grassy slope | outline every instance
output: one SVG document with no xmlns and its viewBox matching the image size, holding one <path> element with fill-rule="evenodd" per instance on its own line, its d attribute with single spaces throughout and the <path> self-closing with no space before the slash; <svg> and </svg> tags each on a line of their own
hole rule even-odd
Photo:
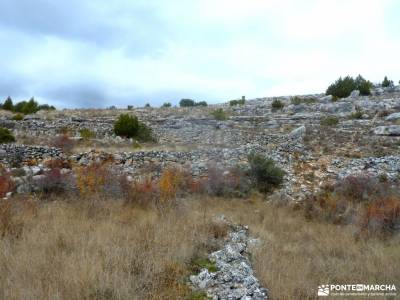
<svg viewBox="0 0 400 300">
<path fill-rule="evenodd" d="M 258 200 L 187 199 L 182 205 L 160 215 L 155 210 L 126 207 L 116 201 L 91 204 L 58 201 L 40 205 L 34 202 L 17 207 L 8 222 L 7 235 L 0 239 L 0 297 L 4 299 L 178 299 L 186 297 L 189 293 L 184 280 L 190 273 L 190 261 L 215 249 L 217 241 L 213 238 L 218 231 L 210 221 L 215 214 L 223 213 L 234 221 L 249 225 L 252 235 L 261 238 L 262 244 L 252 257 L 257 275 L 275 299 L 296 299 L 315 298 L 315 290 L 319 284 L 332 283 L 395 283 L 400 284 L 400 244 L 394 241 L 385 243 L 377 240 L 355 241 L 350 227 L 341 228 L 335 225 L 307 222 L 299 212 L 266 204 Z"/>
</svg>

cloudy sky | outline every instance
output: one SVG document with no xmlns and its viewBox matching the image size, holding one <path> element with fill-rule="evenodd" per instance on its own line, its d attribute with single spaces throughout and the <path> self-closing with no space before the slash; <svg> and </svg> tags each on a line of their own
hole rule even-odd
<svg viewBox="0 0 400 300">
<path fill-rule="evenodd" d="M 51 103 L 59 107 L 100 107 L 115 105 L 123 107 L 129 104 L 139 106 L 148 102 L 155 106 L 167 101 L 176 103 L 182 98 L 220 102 L 244 96 L 248 98 L 321 92 L 340 75 L 356 75 L 360 73 L 372 81 L 380 81 L 385 74 L 397 82 L 400 78 L 400 1 L 395 0 L 145 0 L 0 0 L 0 98 L 10 95 L 16 101 L 34 96 L 41 102 Z"/>
</svg>

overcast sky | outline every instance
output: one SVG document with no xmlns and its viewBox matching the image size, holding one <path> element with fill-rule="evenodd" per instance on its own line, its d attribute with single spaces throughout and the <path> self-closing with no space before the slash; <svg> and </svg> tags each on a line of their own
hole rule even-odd
<svg viewBox="0 0 400 300">
<path fill-rule="evenodd" d="M 124 107 L 129 104 L 139 106 L 149 102 L 155 106 L 167 101 L 176 103 L 182 98 L 220 102 L 240 97 L 245 94 L 247 98 L 323 92 L 330 83 L 342 75 L 356 75 L 360 73 L 372 81 L 381 81 L 386 74 L 397 83 L 400 78 L 400 0 L 153 0 L 0 0 L 0 98 L 10 95 L 16 102 L 34 96 L 40 101 L 63 107 L 103 107 L 113 105 Z"/>
</svg>

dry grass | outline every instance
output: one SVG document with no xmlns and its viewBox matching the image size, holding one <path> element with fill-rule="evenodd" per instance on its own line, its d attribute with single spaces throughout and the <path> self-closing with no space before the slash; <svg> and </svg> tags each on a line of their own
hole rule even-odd
<svg viewBox="0 0 400 300">
<path fill-rule="evenodd" d="M 300 211 L 269 205 L 255 197 L 249 200 L 187 199 L 176 207 L 160 214 L 150 209 L 145 210 L 123 205 L 117 201 L 108 201 L 92 203 L 58 201 L 41 205 L 32 212 L 19 209 L 15 219 L 22 220 L 23 228 L 17 235 L 9 234 L 0 239 L 0 298 L 5 299 L 183 299 L 191 293 L 184 282 L 191 270 L 190 262 L 219 247 L 217 239 L 226 236 L 226 229 L 209 222 L 214 215 L 222 213 L 236 222 L 249 225 L 252 235 L 261 238 L 262 246 L 254 251 L 253 258 L 256 274 L 269 290 L 273 299 L 298 299 L 315 298 L 315 290 L 319 284 L 332 283 L 389 283 L 400 284 L 400 245 L 398 241 L 384 242 L 372 239 L 355 241 L 351 228 L 306 221 Z"/>
<path fill-rule="evenodd" d="M 117 202 L 105 202 L 93 204 L 69 203 L 60 201 L 46 204 L 38 209 L 37 215 L 25 218 L 23 230 L 18 236 L 8 235 L 0 240 L 0 299 L 181 299 L 190 293 L 185 281 L 188 271 L 187 263 L 195 257 L 205 255 L 213 246 L 215 234 L 203 214 L 182 207 L 160 215 L 153 211 L 123 206 Z M 17 219 L 26 213 L 20 212 Z"/>
<path fill-rule="evenodd" d="M 354 234 L 354 228 L 350 226 L 343 227 L 327 223 L 309 222 L 305 219 L 302 211 L 287 207 L 279 207 L 256 200 L 251 203 L 237 202 L 233 205 L 227 203 L 221 207 L 228 216 L 250 226 L 251 234 L 261 239 L 263 245 L 253 252 L 253 260 L 256 274 L 264 286 L 268 288 L 273 299 L 316 299 L 316 288 L 322 284 L 348 284 L 352 283 L 393 284 L 400 287 L 400 243 L 398 237 L 386 242 L 377 239 L 357 240 Z"/>
</svg>

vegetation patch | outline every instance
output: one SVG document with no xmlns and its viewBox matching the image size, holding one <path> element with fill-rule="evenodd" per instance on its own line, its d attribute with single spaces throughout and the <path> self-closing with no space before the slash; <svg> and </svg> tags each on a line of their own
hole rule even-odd
<svg viewBox="0 0 400 300">
<path fill-rule="evenodd" d="M 295 105 L 306 104 L 312 104 L 316 102 L 317 100 L 314 98 L 309 98 L 297 96 L 293 96 L 295 97 L 291 97 L 291 104 Z"/>
<path fill-rule="evenodd" d="M 339 123 L 339 119 L 335 116 L 328 116 L 321 118 L 320 123 L 321 126 L 335 126 Z"/>
<path fill-rule="evenodd" d="M 357 111 L 352 113 L 351 112 L 350 118 L 353 119 L 362 119 L 363 115 L 362 111 Z"/>
<path fill-rule="evenodd" d="M 180 107 L 187 107 L 202 106 L 206 106 L 208 105 L 206 101 L 195 102 L 194 100 L 190 99 L 181 99 L 181 101 L 179 103 Z"/>
<path fill-rule="evenodd" d="M 244 97 L 242 97 L 242 99 L 233 100 L 229 101 L 229 105 L 232 106 L 244 105 L 246 101 Z"/>
<path fill-rule="evenodd" d="M 392 87 L 394 86 L 394 82 L 391 80 L 389 80 L 387 76 L 385 76 L 383 81 L 382 82 L 382 87 Z"/>
<path fill-rule="evenodd" d="M 217 272 L 218 270 L 218 269 L 215 263 L 210 261 L 208 258 L 195 258 L 190 262 L 192 272 L 195 274 L 199 273 L 202 269 L 206 269 L 210 272 Z"/>
<path fill-rule="evenodd" d="M 333 186 L 326 186 L 323 191 L 313 198 L 308 199 L 305 208 L 305 215 L 307 219 L 316 219 L 331 222 L 335 224 L 347 225 L 351 224 L 358 227 L 358 234 L 366 236 L 373 236 L 386 237 L 395 233 L 396 224 L 400 221 L 400 194 L 398 193 L 399 187 L 391 184 L 384 178 L 379 178 L 366 175 L 359 175 L 357 176 L 349 176 L 339 181 Z"/>
<path fill-rule="evenodd" d="M 284 179 L 285 173 L 282 169 L 278 167 L 272 159 L 265 158 L 265 157 L 259 154 L 251 153 L 248 158 L 249 163 L 250 167 L 250 177 L 258 190 L 262 192 L 267 193 L 271 192 L 274 188 L 278 187 L 282 184 Z"/>
<path fill-rule="evenodd" d="M 135 138 L 141 141 L 154 141 L 154 138 L 152 134 L 152 130 L 143 123 L 139 121 L 137 117 L 127 114 L 121 114 L 117 120 L 114 124 L 114 133 L 119 136 L 127 138 Z"/>
<path fill-rule="evenodd" d="M 0 128 L 0 143 L 10 143 L 15 142 L 15 138 L 12 133 L 11 133 L 9 129 L 1 127 Z"/>
<path fill-rule="evenodd" d="M 277 99 L 274 99 L 271 104 L 272 109 L 276 111 L 277 110 L 281 110 L 283 109 L 285 105 L 284 104 L 281 100 Z"/>
<path fill-rule="evenodd" d="M 338 98 L 345 98 L 349 96 L 355 90 L 359 90 L 361 95 L 365 96 L 370 95 L 373 85 L 370 81 L 366 80 L 360 75 L 356 79 L 349 76 L 343 77 L 345 78 L 340 77 L 337 81 L 329 86 L 326 92 L 327 95 L 331 95 Z"/>
<path fill-rule="evenodd" d="M 12 118 L 12 120 L 19 121 L 23 120 L 24 119 L 24 115 L 19 113 L 17 114 L 15 114 Z"/>
<path fill-rule="evenodd" d="M 87 141 L 91 139 L 95 138 L 95 136 L 96 136 L 94 132 L 86 128 L 79 130 L 80 135 L 83 140 Z"/>
<path fill-rule="evenodd" d="M 211 112 L 211 114 L 216 120 L 223 121 L 227 120 L 229 116 L 227 112 L 226 112 L 221 108 L 219 108 Z"/>
<path fill-rule="evenodd" d="M 40 110 L 55 110 L 55 107 L 47 104 L 41 105 L 39 105 L 37 101 L 36 102 L 34 98 L 32 98 L 28 101 L 22 101 L 15 104 L 14 104 L 12 100 L 9 96 L 2 105 L 1 107 L 2 109 L 24 114 L 32 114 L 37 112 Z"/>
</svg>

